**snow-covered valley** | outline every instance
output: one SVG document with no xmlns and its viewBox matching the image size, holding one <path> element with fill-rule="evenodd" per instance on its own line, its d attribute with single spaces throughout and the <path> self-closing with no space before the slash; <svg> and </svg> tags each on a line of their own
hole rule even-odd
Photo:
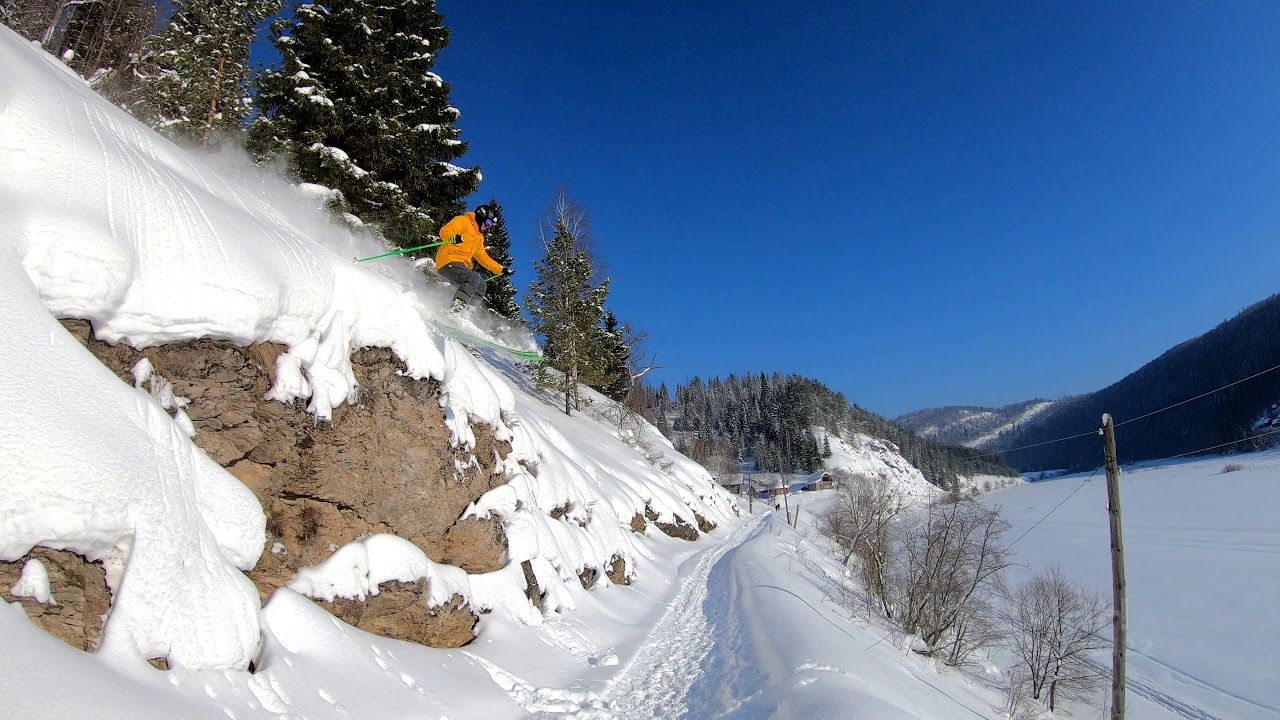
<svg viewBox="0 0 1280 720">
<path fill-rule="evenodd" d="M 883 618 L 851 609 L 848 571 L 820 534 L 820 517 L 839 491 L 797 492 L 786 499 L 794 524 L 767 503 L 732 496 L 653 428 L 592 392 L 588 409 L 571 416 L 507 354 L 466 347 L 434 329 L 450 297 L 405 260 L 355 266 L 350 259 L 383 250 L 373 238 L 332 222 L 309 195 L 232 156 L 193 154 L 163 139 L 102 99 L 56 60 L 0 26 L 0 273 L 0 563 L 7 575 L 0 615 L 0 715 L 24 718 L 229 718 L 233 720 L 547 718 L 1003 718 L 1009 660 L 997 647 L 965 673 L 922 655 Z M 1124 487 L 1130 580 L 1130 718 L 1280 718 L 1277 663 L 1280 530 L 1275 519 L 1280 452 L 1126 469 Z M 1016 562 L 1010 580 L 1050 563 L 1103 594 L 1110 590 L 1102 479 L 1070 476 L 996 490 L 981 497 L 1010 521 Z M 830 446 L 826 469 L 888 481 L 917 507 L 941 494 L 892 444 L 863 434 L 817 431 Z M 472 331 L 522 350 L 536 348 L 531 336 L 478 321 Z M 432 648 L 404 627 L 449 625 L 450 640 Z M 1072 704 L 1058 715 L 1095 718 L 1096 708 Z M 47 558 L 77 556 L 81 577 Z M 83 648 L 48 631 L 73 625 Z"/>
</svg>

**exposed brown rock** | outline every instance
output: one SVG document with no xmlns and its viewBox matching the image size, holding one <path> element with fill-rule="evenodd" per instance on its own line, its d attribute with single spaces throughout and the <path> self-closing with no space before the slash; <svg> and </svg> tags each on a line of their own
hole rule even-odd
<svg viewBox="0 0 1280 720">
<path fill-rule="evenodd" d="M 102 567 L 72 552 L 36 548 L 25 557 L 13 562 L 0 562 L 0 595 L 8 602 L 19 602 L 28 616 L 40 627 L 55 637 L 81 650 L 91 651 L 95 649 L 100 638 L 104 617 L 109 611 L 111 599 Z M 19 579 L 27 559 L 39 559 L 44 565 L 48 574 L 54 604 L 41 604 L 30 598 L 15 598 L 9 591 Z"/>
<path fill-rule="evenodd" d="M 672 523 L 658 521 L 660 516 L 650 507 L 646 505 L 645 514 L 646 518 L 668 536 L 690 541 L 696 540 L 698 536 L 698 531 L 679 516 L 675 516 Z"/>
<path fill-rule="evenodd" d="M 623 585 L 629 585 L 631 582 L 631 577 L 627 572 L 626 561 L 621 557 L 614 554 L 606 574 L 612 583 Z"/>
<path fill-rule="evenodd" d="M 695 512 L 694 515 L 699 530 L 703 533 L 709 533 L 715 530 L 717 526 L 699 513 Z"/>
<path fill-rule="evenodd" d="M 330 423 L 316 423 L 301 402 L 290 405 L 264 400 L 275 379 L 276 361 L 286 348 L 269 343 L 240 348 L 225 341 L 197 340 L 138 351 L 128 346 L 111 346 L 93 339 L 87 322 L 71 320 L 63 324 L 123 381 L 133 384 L 132 367 L 146 356 L 160 376 L 172 383 L 175 394 L 191 400 L 185 411 L 196 429 L 195 443 L 242 481 L 260 498 L 268 518 L 267 551 L 250 575 L 263 598 L 290 581 L 299 568 L 321 563 L 338 547 L 373 533 L 389 532 L 411 541 L 437 562 L 456 564 L 473 573 L 500 569 L 506 562 L 506 539 L 497 519 L 458 521 L 465 509 L 487 491 L 505 482 L 503 475 L 494 473 L 496 460 L 510 453 L 510 445 L 496 440 L 490 427 L 476 424 L 474 452 L 452 447 L 440 404 L 438 382 L 404 377 L 404 365 L 385 348 L 362 349 L 352 354 L 352 367 L 360 387 L 359 401 L 338 406 Z M 458 628 L 474 626 L 474 616 L 455 607 L 432 611 L 409 601 L 404 588 L 375 597 L 378 611 L 344 610 L 357 626 L 389 636 L 422 642 L 433 637 L 453 648 L 460 644 Z"/>
<path fill-rule="evenodd" d="M 584 589 L 589 589 L 594 585 L 599 574 L 598 570 L 593 567 L 585 567 L 578 574 L 581 584 Z"/>
<path fill-rule="evenodd" d="M 506 563 L 507 540 L 499 519 L 491 517 L 484 519 L 467 518 L 460 520 L 446 531 L 442 540 L 441 551 L 442 561 L 462 568 L 470 573 L 486 573 L 501 569 Z"/>
<path fill-rule="evenodd" d="M 630 527 L 633 532 L 642 534 L 647 526 L 647 522 L 644 516 L 638 513 L 636 513 L 633 517 L 630 523 Z"/>
<path fill-rule="evenodd" d="M 368 632 L 442 648 L 458 648 L 470 643 L 475 637 L 474 628 L 479 618 L 465 605 L 462 597 L 454 594 L 446 604 L 429 608 L 426 603 L 427 581 L 420 580 L 413 583 L 388 582 L 381 585 L 379 594 L 362 601 L 341 599 L 318 603 L 339 618 Z"/>
</svg>

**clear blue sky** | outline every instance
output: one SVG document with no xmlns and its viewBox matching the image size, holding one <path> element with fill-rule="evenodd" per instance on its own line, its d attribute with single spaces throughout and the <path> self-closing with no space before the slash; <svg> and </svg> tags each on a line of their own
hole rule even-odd
<svg viewBox="0 0 1280 720">
<path fill-rule="evenodd" d="M 649 331 L 666 381 L 754 370 L 795 372 L 819 378 L 861 404 L 887 415 L 945 404 L 994 404 L 1094 390 L 1277 290 L 1280 282 L 1280 2 L 1010 3 L 688 2 L 441 2 L 454 39 L 436 68 L 452 84 L 471 163 L 484 168 L 483 199 L 494 193 L 506 207 L 522 287 L 529 281 L 537 221 L 560 185 L 589 210 L 596 243 L 615 278 L 610 302 L 619 317 Z"/>
</svg>

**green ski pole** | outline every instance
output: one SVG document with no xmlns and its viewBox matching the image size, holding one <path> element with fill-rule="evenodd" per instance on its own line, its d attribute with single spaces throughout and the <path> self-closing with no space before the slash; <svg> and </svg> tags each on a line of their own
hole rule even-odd
<svg viewBox="0 0 1280 720">
<path fill-rule="evenodd" d="M 353 259 L 357 263 L 389 257 L 401 255 L 419 250 L 435 247 L 446 244 L 443 240 L 438 242 L 432 243 L 410 248 L 393 251 L 379 255 L 363 258 Z"/>
</svg>

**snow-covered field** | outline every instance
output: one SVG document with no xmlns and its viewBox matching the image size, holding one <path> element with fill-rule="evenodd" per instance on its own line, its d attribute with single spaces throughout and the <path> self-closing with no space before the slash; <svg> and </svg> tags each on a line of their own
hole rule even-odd
<svg viewBox="0 0 1280 720">
<path fill-rule="evenodd" d="M 1262 453 L 1179 462 L 1170 466 L 1125 468 L 1121 485 L 1128 596 L 1128 705 L 1131 718 L 1280 718 L 1280 658 L 1274 650 L 1280 643 L 1280 511 L 1280 450 Z M 1112 594 L 1105 479 L 1100 472 L 1061 507 L 1017 543 L 1015 561 L 1037 568 L 1053 563 L 1109 600 Z M 984 494 L 986 504 L 1000 507 L 1013 526 L 1010 538 L 1019 537 L 1085 481 L 1086 475 L 1074 475 Z M 1013 567 L 1013 579 L 1030 571 L 1025 567 Z M 1223 473 L 1228 464 L 1241 465 L 1241 470 Z"/>
</svg>

